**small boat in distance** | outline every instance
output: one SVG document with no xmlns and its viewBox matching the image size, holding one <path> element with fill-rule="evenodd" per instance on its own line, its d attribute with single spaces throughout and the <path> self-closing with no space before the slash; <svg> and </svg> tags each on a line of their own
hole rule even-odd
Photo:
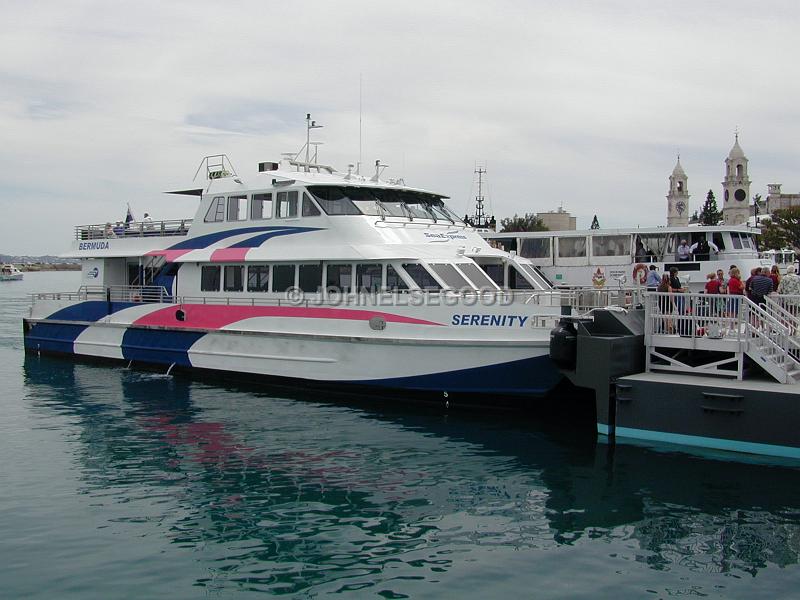
<svg viewBox="0 0 800 600">
<path fill-rule="evenodd" d="M 0 281 L 15 281 L 22 280 L 24 275 L 15 265 L 9 263 L 0 266 Z"/>
</svg>

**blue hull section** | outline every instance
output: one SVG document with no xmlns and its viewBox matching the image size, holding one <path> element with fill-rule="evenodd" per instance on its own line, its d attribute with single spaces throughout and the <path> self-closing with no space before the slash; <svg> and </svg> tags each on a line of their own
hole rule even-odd
<svg viewBox="0 0 800 600">
<path fill-rule="evenodd" d="M 24 342 L 26 350 L 38 352 L 72 354 L 74 353 L 74 340 L 88 327 L 84 325 L 74 324 L 60 324 L 40 323 L 34 325 L 24 336 Z"/>
<path fill-rule="evenodd" d="M 444 391 L 456 393 L 491 393 L 507 395 L 540 395 L 548 392 L 554 388 L 563 377 L 547 355 L 510 362 L 474 368 L 418 376 L 362 381 L 351 381 L 346 383 L 401 389 L 425 391 Z"/>
<path fill-rule="evenodd" d="M 186 367 L 192 367 L 188 357 L 188 350 L 196 341 L 206 334 L 199 332 L 186 332 L 140 329 L 128 329 L 123 336 L 122 347 L 124 359 L 148 363 L 165 364 L 174 364 Z"/>
</svg>

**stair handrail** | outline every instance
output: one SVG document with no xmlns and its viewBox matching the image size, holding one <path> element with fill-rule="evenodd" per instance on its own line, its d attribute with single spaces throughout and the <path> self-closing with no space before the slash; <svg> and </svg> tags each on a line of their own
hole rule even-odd
<svg viewBox="0 0 800 600">
<path fill-rule="evenodd" d="M 748 340 L 757 339 L 761 342 L 761 356 L 786 372 L 800 367 L 800 362 L 796 356 L 800 349 L 800 345 L 792 335 L 792 331 L 777 318 L 772 315 L 763 307 L 743 296 L 742 309 L 740 313 L 740 319 L 743 323 Z"/>
<path fill-rule="evenodd" d="M 767 311 L 791 328 L 794 333 L 800 332 L 800 296 L 796 295 L 787 295 L 771 294 L 765 297 L 766 304 L 765 305 Z"/>
</svg>

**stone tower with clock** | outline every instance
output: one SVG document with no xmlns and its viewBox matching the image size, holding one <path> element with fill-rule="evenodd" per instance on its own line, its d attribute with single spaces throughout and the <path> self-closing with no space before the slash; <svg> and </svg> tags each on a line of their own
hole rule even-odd
<svg viewBox="0 0 800 600">
<path fill-rule="evenodd" d="M 667 226 L 671 227 L 675 226 L 679 227 L 688 225 L 689 213 L 689 205 L 688 178 L 682 167 L 679 155 L 678 160 L 669 179 L 669 192 L 667 196 L 668 203 Z"/>
<path fill-rule="evenodd" d="M 726 167 L 725 177 L 722 183 L 723 189 L 723 220 L 726 225 L 738 225 L 746 223 L 750 215 L 750 186 L 751 182 L 748 175 L 748 160 L 739 144 L 737 132 L 735 142 L 725 161 Z"/>
</svg>

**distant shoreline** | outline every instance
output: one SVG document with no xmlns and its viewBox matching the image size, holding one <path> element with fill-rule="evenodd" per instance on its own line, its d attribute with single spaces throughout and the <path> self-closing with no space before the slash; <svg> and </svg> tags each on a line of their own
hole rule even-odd
<svg viewBox="0 0 800 600">
<path fill-rule="evenodd" d="M 43 271 L 81 271 L 81 265 L 76 263 L 34 263 L 32 264 L 18 264 L 17 267 L 22 271 L 30 272 Z"/>
</svg>

